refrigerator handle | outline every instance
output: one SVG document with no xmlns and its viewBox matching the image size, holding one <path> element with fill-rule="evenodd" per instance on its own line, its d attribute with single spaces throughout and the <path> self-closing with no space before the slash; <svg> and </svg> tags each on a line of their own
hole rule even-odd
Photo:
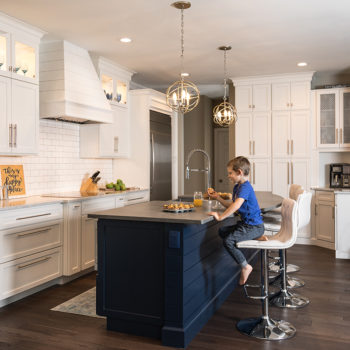
<svg viewBox="0 0 350 350">
<path fill-rule="evenodd" d="M 152 162 L 152 176 L 151 189 L 151 191 L 154 183 L 154 175 L 155 177 L 154 172 L 155 163 L 154 161 L 155 157 L 154 152 L 154 135 L 155 134 L 151 133 L 151 146 Z"/>
</svg>

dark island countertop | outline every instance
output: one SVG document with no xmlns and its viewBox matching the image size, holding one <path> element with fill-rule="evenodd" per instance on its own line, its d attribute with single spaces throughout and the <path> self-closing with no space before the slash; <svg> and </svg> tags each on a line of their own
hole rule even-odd
<svg viewBox="0 0 350 350">
<path fill-rule="evenodd" d="M 165 212 L 163 210 L 163 205 L 166 201 L 149 201 L 151 202 L 146 202 L 124 207 L 107 210 L 94 213 L 87 215 L 91 218 L 119 220 L 138 221 L 163 222 L 172 223 L 195 224 L 205 224 L 214 220 L 213 216 L 209 216 L 208 212 L 212 210 L 207 207 L 195 207 L 194 211 L 181 213 Z"/>
</svg>

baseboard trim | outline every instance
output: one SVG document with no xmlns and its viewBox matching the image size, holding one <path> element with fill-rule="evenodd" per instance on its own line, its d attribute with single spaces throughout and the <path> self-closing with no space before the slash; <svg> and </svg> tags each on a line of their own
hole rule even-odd
<svg viewBox="0 0 350 350">
<path fill-rule="evenodd" d="M 310 238 L 305 238 L 299 237 L 298 239 L 297 237 L 296 244 L 308 245 L 312 245 L 314 244 Z"/>
<path fill-rule="evenodd" d="M 61 285 L 71 282 L 71 281 L 89 273 L 95 271 L 95 270 L 94 266 L 79 272 L 73 275 L 69 276 L 61 276 L 58 281 L 57 283 Z"/>
</svg>

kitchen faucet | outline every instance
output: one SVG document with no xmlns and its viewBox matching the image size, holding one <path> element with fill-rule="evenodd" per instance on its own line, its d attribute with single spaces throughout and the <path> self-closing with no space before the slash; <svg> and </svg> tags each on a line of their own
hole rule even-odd
<svg viewBox="0 0 350 350">
<path fill-rule="evenodd" d="M 190 177 L 190 171 L 195 172 L 206 172 L 207 174 L 207 188 L 210 188 L 211 178 L 211 174 L 210 159 L 209 155 L 205 150 L 199 149 L 194 149 L 190 151 L 187 157 L 186 166 L 186 179 L 189 179 Z M 207 168 L 203 169 L 191 169 L 189 166 L 189 162 L 193 154 L 197 152 L 199 152 L 205 155 L 207 159 Z"/>
</svg>

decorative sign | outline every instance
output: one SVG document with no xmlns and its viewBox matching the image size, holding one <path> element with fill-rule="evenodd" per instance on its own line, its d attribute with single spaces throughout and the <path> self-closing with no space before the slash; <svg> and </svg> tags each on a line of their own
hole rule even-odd
<svg viewBox="0 0 350 350">
<path fill-rule="evenodd" d="M 8 187 L 8 195 L 10 196 L 25 195 L 25 186 L 24 179 L 23 166 L 21 165 L 0 165 L 1 177 L 1 184 L 2 186 L 7 185 Z"/>
</svg>

